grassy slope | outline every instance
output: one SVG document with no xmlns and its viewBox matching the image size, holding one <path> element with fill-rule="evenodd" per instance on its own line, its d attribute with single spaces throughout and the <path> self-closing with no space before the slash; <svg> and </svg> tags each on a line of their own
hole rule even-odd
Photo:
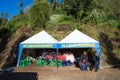
<svg viewBox="0 0 120 80">
<path fill-rule="evenodd" d="M 15 65 L 16 65 L 17 57 L 18 50 L 19 46 L 19 43 L 23 41 L 33 35 L 33 30 L 29 27 L 22 27 L 20 28 L 14 33 L 9 37 L 8 36 L 6 45 L 1 45 L 5 48 L 1 51 L 0 57 L 1 59 L 0 64 L 0 68 L 4 68 L 9 67 Z"/>
<path fill-rule="evenodd" d="M 78 29 L 89 36 L 99 41 L 100 41 L 101 45 L 101 49 L 103 61 L 103 65 L 105 65 L 109 63 L 110 64 L 114 65 L 114 63 L 116 64 L 120 64 L 120 31 L 114 28 L 108 27 L 102 27 L 98 25 L 94 26 L 87 25 L 83 25 L 81 26 L 77 26 Z M 19 43 L 24 40 L 29 36 L 25 35 L 28 34 L 30 36 L 32 36 L 34 32 L 34 34 L 41 31 L 43 29 L 37 28 L 33 30 L 35 31 L 31 30 L 30 28 L 24 27 L 19 28 L 11 37 L 10 37 L 8 42 L 5 46 L 5 50 L 3 50 L 1 54 L 3 53 L 5 54 L 1 56 L 7 55 L 8 56 L 4 59 L 3 59 L 5 64 L 1 65 L 3 68 L 9 65 L 8 64 L 8 62 L 12 62 L 10 63 L 9 64 L 10 65 L 14 62 L 15 62 L 17 55 L 17 50 L 19 50 L 15 48 L 18 48 L 18 42 Z M 50 34 L 55 38 L 60 41 L 61 40 L 65 37 L 71 32 L 72 32 L 73 28 L 73 24 L 69 24 L 65 22 L 60 23 L 58 22 L 59 23 L 56 22 L 54 26 L 52 25 L 51 27 L 51 25 L 46 27 L 46 31 Z M 7 53 L 4 52 L 6 51 Z M 15 43 L 16 41 L 17 43 Z"/>
</svg>

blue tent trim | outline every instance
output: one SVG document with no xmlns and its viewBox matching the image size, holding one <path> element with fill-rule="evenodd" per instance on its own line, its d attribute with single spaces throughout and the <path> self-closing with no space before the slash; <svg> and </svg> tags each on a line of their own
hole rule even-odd
<svg viewBox="0 0 120 80">
<path fill-rule="evenodd" d="M 100 48 L 100 43 L 99 43 L 97 44 L 96 45 L 96 51 L 98 55 L 100 58 L 100 63 L 99 68 L 101 68 L 102 58 Z"/>
<path fill-rule="evenodd" d="M 23 49 L 23 45 L 21 43 L 19 46 L 18 54 L 17 67 L 19 67 L 19 64 L 21 57 Z"/>
<path fill-rule="evenodd" d="M 59 48 L 94 48 L 99 47 L 95 45 L 99 45 L 99 43 L 62 43 L 60 44 L 59 42 L 58 47 Z"/>
<path fill-rule="evenodd" d="M 47 43 L 45 44 L 41 44 L 37 43 L 39 44 L 22 44 L 23 46 L 23 48 L 56 48 L 57 46 L 57 44 L 51 44 Z"/>
</svg>

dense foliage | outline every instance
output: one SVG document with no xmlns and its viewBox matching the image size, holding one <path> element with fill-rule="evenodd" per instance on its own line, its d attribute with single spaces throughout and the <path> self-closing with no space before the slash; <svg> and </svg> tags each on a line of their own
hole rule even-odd
<svg viewBox="0 0 120 80">
<path fill-rule="evenodd" d="M 70 21 L 71 20 L 63 20 L 63 18 L 59 21 L 62 22 L 66 21 L 69 22 L 69 21 L 71 22 L 83 24 L 96 25 L 98 24 L 102 26 L 109 26 L 114 27 L 119 29 L 120 27 L 120 8 L 119 10 L 120 5 L 120 1 L 118 0 L 117 1 L 111 0 L 62 0 L 64 1 L 60 4 L 57 3 L 57 0 L 52 0 L 52 2 L 50 3 L 47 2 L 47 0 L 35 0 L 33 5 L 28 9 L 24 9 L 27 11 L 23 11 L 23 7 L 24 3 L 22 2 L 21 1 L 18 7 L 19 7 L 19 15 L 14 16 L 14 17 L 7 22 L 7 13 L 1 13 L 0 18 L 0 26 L 6 25 L 8 28 L 8 25 L 11 29 L 13 28 L 15 29 L 20 27 L 21 26 L 29 25 L 34 28 L 36 27 L 43 28 L 45 29 L 49 23 L 51 19 L 50 20 L 50 16 L 55 15 L 53 14 L 61 15 L 61 14 L 66 16 L 63 17 L 73 19 Z M 70 18 L 70 16 L 72 17 L 74 18 Z"/>
<path fill-rule="evenodd" d="M 5 28 L 10 29 L 10 33 L 12 33 L 16 31 L 19 27 L 26 26 L 30 26 L 33 28 L 41 28 L 45 29 L 48 27 L 54 26 L 54 27 L 59 24 L 63 24 L 62 23 L 71 25 L 72 29 L 77 28 L 81 27 L 80 26 L 85 24 L 90 25 L 99 25 L 105 27 L 113 27 L 119 29 L 120 29 L 120 0 L 62 0 L 64 1 L 60 4 L 57 3 L 57 0 L 50 0 L 53 2 L 49 3 L 47 1 L 49 0 L 34 0 L 34 4 L 32 6 L 28 8 L 23 11 L 23 7 L 24 3 L 21 1 L 18 5 L 19 10 L 19 14 L 14 16 L 13 18 L 8 21 L 7 19 L 8 13 L 3 13 L 5 12 L 0 13 L 0 31 Z"/>
<path fill-rule="evenodd" d="M 50 10 L 50 6 L 47 2 L 41 1 L 39 1 L 35 3 L 30 10 L 30 15 L 29 13 L 30 18 L 30 22 L 31 26 L 36 27 L 41 27 L 45 29 L 46 26 L 45 25 L 46 21 L 49 20 L 51 9 Z"/>
</svg>

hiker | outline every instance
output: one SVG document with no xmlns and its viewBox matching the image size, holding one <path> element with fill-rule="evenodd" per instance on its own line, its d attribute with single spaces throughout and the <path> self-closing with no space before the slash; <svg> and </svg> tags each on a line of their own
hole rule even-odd
<svg viewBox="0 0 120 80">
<path fill-rule="evenodd" d="M 97 72 L 99 68 L 100 60 L 100 58 L 96 52 L 93 58 L 94 62 L 95 72 Z"/>
<path fill-rule="evenodd" d="M 88 52 L 84 51 L 80 58 L 80 60 L 79 64 L 82 71 L 85 70 L 87 71 L 88 69 L 88 58 L 87 53 Z"/>
</svg>

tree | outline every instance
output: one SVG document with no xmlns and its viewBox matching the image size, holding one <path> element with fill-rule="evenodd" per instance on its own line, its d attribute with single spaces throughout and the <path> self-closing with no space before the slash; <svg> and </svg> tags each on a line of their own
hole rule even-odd
<svg viewBox="0 0 120 80">
<path fill-rule="evenodd" d="M 76 19 L 81 18 L 88 15 L 87 14 L 87 13 L 92 11 L 95 7 L 96 5 L 96 1 L 94 0 L 64 0 L 62 4 L 62 10 L 66 13 L 68 14 L 66 15 L 71 15 Z"/>
<path fill-rule="evenodd" d="M 107 6 L 109 6 L 111 10 L 114 10 L 112 11 L 115 15 L 117 20 L 120 20 L 120 0 L 109 0 L 109 5 Z M 111 7 L 111 5 L 112 5 L 112 6 Z"/>
<path fill-rule="evenodd" d="M 5 25 L 7 23 L 8 13 L 7 12 L 3 12 L 1 13 L 0 14 L 0 26 Z"/>
<path fill-rule="evenodd" d="M 19 13 L 22 17 L 24 13 L 23 10 L 23 6 L 25 4 L 21 1 L 23 0 L 21 0 L 18 7 L 19 9 Z"/>
<path fill-rule="evenodd" d="M 49 6 L 48 2 L 42 1 L 35 3 L 30 10 L 30 22 L 31 26 L 36 27 L 43 27 L 45 29 L 46 28 L 45 25 L 46 21 L 49 20 L 50 14 L 51 9 L 50 11 L 50 4 Z"/>
<path fill-rule="evenodd" d="M 56 9 L 57 5 L 57 0 L 51 0 L 52 4 L 52 11 L 54 11 Z"/>
</svg>

